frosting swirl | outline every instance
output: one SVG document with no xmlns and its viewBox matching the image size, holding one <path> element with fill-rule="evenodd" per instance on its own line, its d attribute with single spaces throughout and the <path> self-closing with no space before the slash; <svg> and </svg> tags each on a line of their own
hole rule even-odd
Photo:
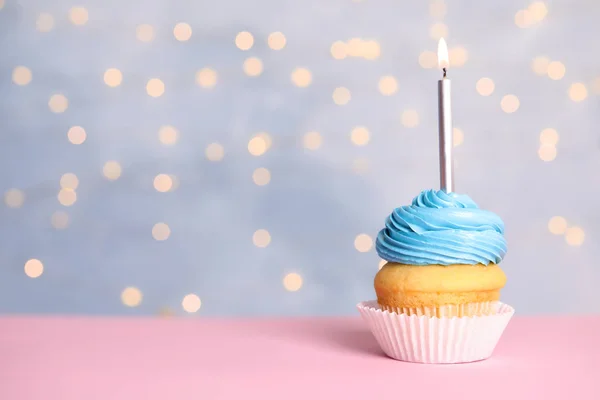
<svg viewBox="0 0 600 400">
<path fill-rule="evenodd" d="M 413 265 L 424 265 L 481 264 L 500 263 L 507 251 L 504 235 L 504 225 L 501 219 L 494 213 L 480 209 L 469 196 L 427 189 L 414 198 L 411 205 L 396 208 L 386 220 L 385 228 L 379 232 L 376 242 L 376 250 L 380 257 L 387 261 Z"/>
</svg>

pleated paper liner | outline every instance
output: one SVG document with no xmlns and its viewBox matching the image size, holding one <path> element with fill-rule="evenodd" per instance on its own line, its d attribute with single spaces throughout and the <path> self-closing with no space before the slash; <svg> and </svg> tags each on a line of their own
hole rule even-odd
<svg viewBox="0 0 600 400">
<path fill-rule="evenodd" d="M 359 312 L 371 330 L 377 341 L 386 355 L 397 360 L 420 363 L 444 364 L 472 362 L 486 359 L 491 356 L 501 336 L 514 313 L 514 309 L 510 306 L 500 302 L 494 302 L 495 312 L 491 314 L 466 317 L 433 317 L 422 315 L 410 315 L 382 310 L 376 301 L 368 301 L 357 304 Z"/>
<path fill-rule="evenodd" d="M 471 303 L 456 305 L 446 305 L 437 307 L 401 308 L 380 306 L 381 309 L 400 314 L 434 317 L 456 317 L 490 315 L 497 313 L 499 302 L 495 301 L 490 302 L 485 302 Z"/>
</svg>

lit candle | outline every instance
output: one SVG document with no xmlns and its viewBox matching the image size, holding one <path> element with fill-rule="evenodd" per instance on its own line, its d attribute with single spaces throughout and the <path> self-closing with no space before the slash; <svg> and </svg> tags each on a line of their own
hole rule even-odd
<svg viewBox="0 0 600 400">
<path fill-rule="evenodd" d="M 448 50 L 445 40 L 441 38 L 438 45 L 438 64 L 443 73 L 442 79 L 438 81 L 438 103 L 439 125 L 439 151 L 440 173 L 440 188 L 446 192 L 449 193 L 454 191 L 453 160 L 453 134 L 451 104 L 451 81 L 447 77 L 447 69 L 449 65 Z"/>
</svg>

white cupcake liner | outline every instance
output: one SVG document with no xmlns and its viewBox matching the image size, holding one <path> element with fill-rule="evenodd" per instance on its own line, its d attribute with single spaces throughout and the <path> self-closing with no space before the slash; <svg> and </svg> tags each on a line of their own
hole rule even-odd
<svg viewBox="0 0 600 400">
<path fill-rule="evenodd" d="M 468 317 L 434 317 L 400 314 L 383 310 L 376 301 L 367 301 L 357 304 L 359 312 L 368 325 L 385 354 L 392 358 L 403 361 L 421 363 L 439 364 L 472 362 L 486 359 L 490 357 L 503 332 L 514 313 L 514 309 L 510 306 L 497 301 L 497 309 L 494 314 Z"/>
</svg>

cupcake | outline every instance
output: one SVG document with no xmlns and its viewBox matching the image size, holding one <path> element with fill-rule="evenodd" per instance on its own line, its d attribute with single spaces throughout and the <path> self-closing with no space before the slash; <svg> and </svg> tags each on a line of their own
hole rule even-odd
<svg viewBox="0 0 600 400">
<path fill-rule="evenodd" d="M 374 283 L 378 303 L 382 310 L 412 315 L 459 317 L 490 314 L 496 312 L 496 306 L 500 297 L 500 291 L 506 283 L 506 276 L 497 264 L 502 260 L 506 252 L 506 242 L 504 238 L 504 224 L 496 214 L 480 209 L 469 196 L 427 189 L 414 198 L 411 205 L 396 208 L 386 220 L 385 228 L 379 232 L 376 242 L 376 249 L 379 256 L 387 262 L 376 275 Z"/>
<path fill-rule="evenodd" d="M 498 266 L 506 252 L 503 223 L 497 215 L 480 209 L 468 196 L 442 191 L 428 190 L 419 194 L 410 205 L 395 209 L 388 218 L 384 229 L 379 232 L 376 243 L 377 253 L 387 262 L 376 275 L 374 282 L 377 300 L 361 302 L 356 306 L 385 354 L 397 360 L 422 363 L 459 363 L 483 360 L 490 356 L 515 311 L 512 307 L 499 301 L 500 291 L 506 283 L 506 276 Z"/>
</svg>

